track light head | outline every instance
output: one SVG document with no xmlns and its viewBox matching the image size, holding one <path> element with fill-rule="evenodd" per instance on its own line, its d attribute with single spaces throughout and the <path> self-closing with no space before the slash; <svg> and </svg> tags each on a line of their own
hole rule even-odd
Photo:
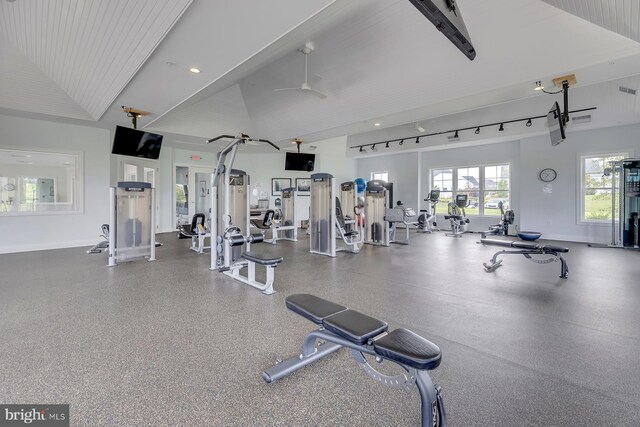
<svg viewBox="0 0 640 427">
<path fill-rule="evenodd" d="M 456 130 L 454 136 L 454 138 L 459 138 L 459 134 L 458 130 Z"/>
<path fill-rule="evenodd" d="M 475 131 L 475 133 L 476 135 L 480 133 L 480 127 L 477 127 Z"/>
<path fill-rule="evenodd" d="M 376 144 L 372 144 L 371 149 L 373 152 L 377 151 Z"/>
<path fill-rule="evenodd" d="M 360 146 L 359 152 L 365 152 L 364 147 L 362 146 Z"/>
<path fill-rule="evenodd" d="M 418 144 L 420 141 L 420 137 L 416 137 L 416 139 L 415 143 Z"/>
<path fill-rule="evenodd" d="M 532 120 L 530 117 L 526 123 L 526 127 L 531 127 L 532 125 Z"/>
<path fill-rule="evenodd" d="M 498 130 L 502 132 L 503 130 L 504 132 L 504 125 L 505 124 L 501 123 L 499 128 Z"/>
<path fill-rule="evenodd" d="M 389 143 L 391 142 L 387 141 L 385 147 L 385 148 L 389 148 Z"/>
<path fill-rule="evenodd" d="M 400 139 L 399 145 L 402 146 L 404 142 L 404 139 L 402 139 L 401 141 Z"/>
</svg>

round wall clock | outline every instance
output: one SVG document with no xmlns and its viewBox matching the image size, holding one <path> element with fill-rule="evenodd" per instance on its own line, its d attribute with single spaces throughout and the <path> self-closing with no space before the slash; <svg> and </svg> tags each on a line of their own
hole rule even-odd
<svg viewBox="0 0 640 427">
<path fill-rule="evenodd" d="M 15 189 L 15 185 L 12 183 L 8 183 L 4 185 L 4 189 L 7 191 L 14 191 Z"/>
<path fill-rule="evenodd" d="M 541 170 L 539 174 L 539 178 L 544 182 L 550 182 L 554 181 L 557 177 L 557 173 L 554 169 L 550 168 L 546 168 L 542 170 Z"/>
</svg>

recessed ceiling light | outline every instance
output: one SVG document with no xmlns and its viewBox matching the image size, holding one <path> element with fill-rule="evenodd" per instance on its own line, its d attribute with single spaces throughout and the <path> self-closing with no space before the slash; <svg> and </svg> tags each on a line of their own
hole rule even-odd
<svg viewBox="0 0 640 427">
<path fill-rule="evenodd" d="M 382 125 L 379 123 L 374 123 L 374 127 L 375 125 L 376 127 Z"/>
<path fill-rule="evenodd" d="M 197 74 L 201 72 L 201 70 L 199 68 L 193 67 L 189 69 L 189 71 L 195 74 Z"/>
</svg>

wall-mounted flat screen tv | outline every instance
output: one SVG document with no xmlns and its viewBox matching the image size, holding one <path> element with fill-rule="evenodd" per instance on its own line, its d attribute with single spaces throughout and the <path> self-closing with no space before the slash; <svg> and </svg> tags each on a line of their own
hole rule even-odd
<svg viewBox="0 0 640 427">
<path fill-rule="evenodd" d="M 305 171 L 310 172 L 314 170 L 315 158 L 315 154 L 301 153 L 296 153 L 286 152 L 285 170 Z"/>
<path fill-rule="evenodd" d="M 112 154 L 155 159 L 159 158 L 163 137 L 162 135 L 152 133 L 120 126 L 117 125 L 113 143 Z"/>
<path fill-rule="evenodd" d="M 550 136 L 551 143 L 554 147 L 559 144 L 566 138 L 565 133 L 563 116 L 559 106 L 558 102 L 555 102 L 547 116 L 549 132 Z"/>
</svg>

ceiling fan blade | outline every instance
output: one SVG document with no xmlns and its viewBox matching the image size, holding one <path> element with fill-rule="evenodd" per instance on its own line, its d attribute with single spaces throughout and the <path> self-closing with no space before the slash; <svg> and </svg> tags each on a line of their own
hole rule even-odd
<svg viewBox="0 0 640 427">
<path fill-rule="evenodd" d="M 308 91 L 315 95 L 321 99 L 325 99 L 327 96 L 327 95 L 319 91 L 312 88 L 306 88 L 302 90 Z"/>
<path fill-rule="evenodd" d="M 293 87 L 291 88 L 284 88 L 274 89 L 273 92 L 286 91 L 295 90 L 299 90 L 302 88 L 298 87 Z"/>
</svg>

